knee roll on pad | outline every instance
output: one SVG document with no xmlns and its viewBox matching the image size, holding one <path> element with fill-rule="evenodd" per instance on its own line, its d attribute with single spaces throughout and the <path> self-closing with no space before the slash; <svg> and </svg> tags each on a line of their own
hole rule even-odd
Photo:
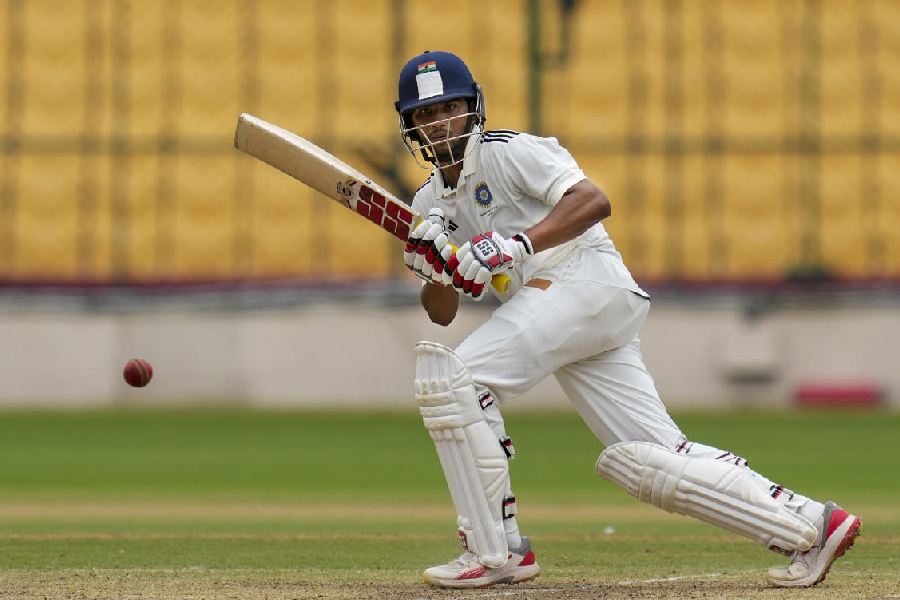
<svg viewBox="0 0 900 600">
<path fill-rule="evenodd" d="M 424 424 L 434 442 L 458 515 L 458 527 L 469 550 L 477 555 L 484 566 L 495 568 L 503 566 L 508 558 L 507 542 L 503 525 L 505 497 L 509 481 L 507 456 L 487 422 L 478 401 L 470 373 L 460 358 L 449 348 L 433 342 L 419 342 L 415 347 L 416 359 L 415 395 Z"/>
<path fill-rule="evenodd" d="M 597 471 L 604 478 L 623 487 L 633 496 L 670 512 L 693 517 L 752 539 L 772 548 L 788 551 L 809 549 L 817 537 L 816 529 L 810 522 L 771 497 L 752 477 L 751 473 L 744 467 L 714 459 L 685 457 L 660 445 L 644 442 L 621 442 L 608 447 L 599 457 L 596 465 Z"/>
</svg>

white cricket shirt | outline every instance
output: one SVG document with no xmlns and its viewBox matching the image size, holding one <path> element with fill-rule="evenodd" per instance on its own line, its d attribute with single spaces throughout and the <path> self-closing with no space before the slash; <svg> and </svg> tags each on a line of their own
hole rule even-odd
<svg viewBox="0 0 900 600">
<path fill-rule="evenodd" d="M 443 178 L 436 167 L 414 197 L 413 206 L 420 214 L 427 215 L 432 207 L 443 209 L 453 245 L 459 246 L 481 233 L 492 230 L 507 238 L 531 227 L 546 217 L 567 190 L 586 177 L 569 152 L 554 138 L 545 138 L 508 130 L 497 130 L 468 138 L 467 153 L 457 186 L 453 188 L 445 186 Z M 522 283 L 536 276 L 555 281 L 562 275 L 563 269 L 555 269 L 580 248 L 589 247 L 609 256 L 601 272 L 570 274 L 634 291 L 643 296 L 648 296 L 637 286 L 602 224 L 597 223 L 576 239 L 538 253 L 509 273 L 513 280 L 510 291 L 502 295 L 490 290 L 503 302 L 517 292 Z"/>
</svg>

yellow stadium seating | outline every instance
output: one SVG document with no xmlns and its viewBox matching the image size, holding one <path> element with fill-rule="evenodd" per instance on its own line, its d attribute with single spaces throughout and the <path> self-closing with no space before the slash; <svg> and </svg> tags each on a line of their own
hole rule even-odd
<svg viewBox="0 0 900 600">
<path fill-rule="evenodd" d="M 18 201 L 15 206 L 14 215 L 13 263 L 10 269 L 16 276 L 26 279 L 51 279 L 68 277 L 74 272 L 78 255 L 79 234 L 89 223 L 80 222 L 75 200 L 71 193 L 80 179 L 79 163 L 64 156 L 24 156 L 19 160 L 16 192 Z M 68 203 L 59 200 L 68 199 Z"/>
<path fill-rule="evenodd" d="M 24 101 L 20 127 L 24 134 L 39 136 L 75 136 L 84 125 L 85 97 L 88 78 L 91 74 L 86 71 L 86 47 L 83 2 L 74 2 L 69 5 L 62 2 L 21 3 L 23 29 L 20 33 L 22 41 L 22 54 L 16 58 L 22 68 L 21 74 L 23 87 L 20 91 Z M 60 13 L 67 14 L 67 19 L 59 18 Z"/>
<path fill-rule="evenodd" d="M 466 59 L 486 93 L 489 128 L 528 129 L 535 120 L 529 111 L 528 3 L 514 0 L 407 3 L 405 15 L 393 14 L 395 3 L 343 0 L 328 2 L 205 0 L 182 2 L 46 0 L 14 3 L 0 11 L 0 31 L 16 34 L 0 47 L 0 88 L 11 91 L 0 109 L 8 148 L 22 148 L 7 161 L 12 253 L 0 272 L 17 278 L 98 279 L 360 278 L 393 276 L 399 270 L 398 243 L 284 175 L 231 149 L 237 114 L 250 111 L 316 141 L 377 179 L 380 167 L 397 168 L 404 179 L 397 192 L 416 188 L 427 176 L 400 148 L 394 107 L 398 72 L 404 60 L 426 49 L 451 49 Z M 900 3 L 891 0 L 802 2 L 713 0 L 701 3 L 579 2 L 572 18 L 567 60 L 541 74 L 542 133 L 558 137 L 613 201 L 613 215 L 606 225 L 631 268 L 640 279 L 777 279 L 793 268 L 816 262 L 841 277 L 900 277 L 900 178 L 894 167 L 900 127 Z M 541 2 L 542 52 L 549 57 L 562 49 L 563 22 L 556 2 Z"/>
</svg>

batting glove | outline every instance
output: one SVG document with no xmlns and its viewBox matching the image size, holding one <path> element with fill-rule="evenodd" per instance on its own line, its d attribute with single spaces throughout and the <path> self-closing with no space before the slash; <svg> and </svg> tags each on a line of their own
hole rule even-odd
<svg viewBox="0 0 900 600">
<path fill-rule="evenodd" d="M 487 286 L 493 275 L 510 269 L 528 259 L 534 252 L 530 239 L 522 232 L 507 239 L 496 233 L 490 231 L 477 236 L 462 246 L 447 260 L 447 269 L 452 271 L 452 284 L 457 290 L 477 300 L 484 298 Z"/>
<path fill-rule="evenodd" d="M 533 253 L 532 243 L 525 233 L 518 233 L 507 239 L 495 232 L 489 231 L 472 238 L 470 242 L 471 250 L 476 260 L 490 270 L 494 274 L 508 270 L 528 259 Z"/>
<path fill-rule="evenodd" d="M 453 249 L 449 241 L 449 236 L 444 226 L 444 214 L 442 210 L 434 207 L 429 213 L 428 218 L 423 220 L 410 234 L 404 250 L 404 264 L 421 278 L 428 282 L 449 285 L 452 280 L 451 273 L 446 270 L 446 263 L 453 253 Z"/>
<path fill-rule="evenodd" d="M 457 291 L 471 297 L 477 301 L 482 299 L 486 292 L 486 285 L 491 279 L 491 271 L 476 259 L 471 246 L 471 242 L 466 242 L 449 258 L 447 268 L 452 270 L 452 284 Z"/>
</svg>

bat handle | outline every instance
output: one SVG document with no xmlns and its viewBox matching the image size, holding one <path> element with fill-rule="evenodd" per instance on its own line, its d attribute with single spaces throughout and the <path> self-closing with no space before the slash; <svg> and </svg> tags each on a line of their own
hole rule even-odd
<svg viewBox="0 0 900 600">
<path fill-rule="evenodd" d="M 504 293 L 508 291 L 511 284 L 511 279 L 508 275 L 500 273 L 492 276 L 491 283 L 492 287 L 500 293 Z"/>
</svg>

